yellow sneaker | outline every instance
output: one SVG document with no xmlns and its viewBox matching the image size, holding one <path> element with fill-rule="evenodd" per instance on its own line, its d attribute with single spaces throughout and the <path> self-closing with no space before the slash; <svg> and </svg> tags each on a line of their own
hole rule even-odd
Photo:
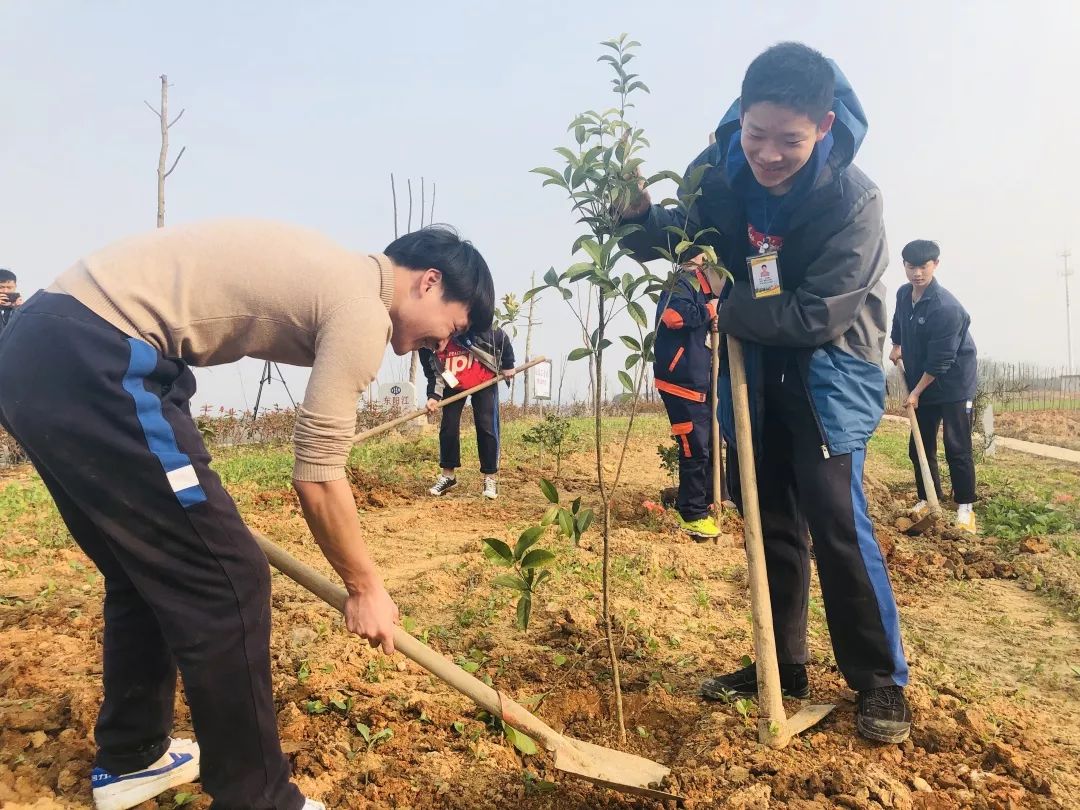
<svg viewBox="0 0 1080 810">
<path fill-rule="evenodd" d="M 686 521 L 681 516 L 676 513 L 680 528 L 685 532 L 696 539 L 704 540 L 714 538 L 719 536 L 720 530 L 714 519 L 710 516 L 692 521 Z"/>
<path fill-rule="evenodd" d="M 976 520 L 973 512 L 968 512 L 963 515 L 958 514 L 956 520 L 955 524 L 957 528 L 971 534 L 977 534 Z"/>
</svg>

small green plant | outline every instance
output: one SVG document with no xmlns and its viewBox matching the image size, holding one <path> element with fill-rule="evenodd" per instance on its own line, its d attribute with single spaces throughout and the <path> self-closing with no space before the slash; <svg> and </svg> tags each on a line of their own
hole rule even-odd
<svg viewBox="0 0 1080 810">
<path fill-rule="evenodd" d="M 555 783 L 541 779 L 530 772 L 526 770 L 523 774 L 524 787 L 526 796 L 540 795 L 554 791 L 557 787 Z"/>
<path fill-rule="evenodd" d="M 297 674 L 298 681 L 302 684 L 306 683 L 311 674 L 309 662 L 307 659 L 303 659 L 300 664 Z"/>
<path fill-rule="evenodd" d="M 371 751 L 377 746 L 390 740 L 393 736 L 393 731 L 388 727 L 374 733 L 370 727 L 363 723 L 359 722 L 355 724 L 357 730 L 365 742 L 367 752 Z"/>
<path fill-rule="evenodd" d="M 538 466 L 542 466 L 543 454 L 545 450 L 556 453 L 556 461 L 555 478 L 558 479 L 561 472 L 561 461 L 565 444 L 572 436 L 570 419 L 555 413 L 547 413 L 543 421 L 531 428 L 521 436 L 524 443 L 538 448 Z"/>
<path fill-rule="evenodd" d="M 545 570 L 556 558 L 551 551 L 533 547 L 552 524 L 557 525 L 562 534 L 577 543 L 593 521 L 593 510 L 581 508 L 581 498 L 575 499 L 569 508 L 561 506 L 557 489 L 548 479 L 541 479 L 540 488 L 551 505 L 538 524 L 525 529 L 519 536 L 513 548 L 498 538 L 483 538 L 483 554 L 496 565 L 515 569 L 513 573 L 497 576 L 492 581 L 493 585 L 517 591 L 520 595 L 517 603 L 516 622 L 519 629 L 527 631 L 531 615 L 533 598 L 538 587 L 550 577 L 550 571 Z"/>
<path fill-rule="evenodd" d="M 173 798 L 174 807 L 182 807 L 193 802 L 195 798 L 195 795 L 189 792 L 177 792 Z"/>
<path fill-rule="evenodd" d="M 1073 522 L 1067 514 L 1049 505 L 1024 500 L 1011 493 L 1002 493 L 987 500 L 981 507 L 983 526 L 985 533 L 1005 540 L 1016 541 L 1028 536 L 1062 534 L 1070 532 L 1076 528 Z"/>
<path fill-rule="evenodd" d="M 657 446 L 657 454 L 660 459 L 660 468 L 664 470 L 668 475 L 673 487 L 678 485 L 679 459 L 680 452 L 678 444 L 674 442 L 667 444 L 661 444 Z"/>
<path fill-rule="evenodd" d="M 306 713 L 313 715 L 324 714 L 330 709 L 319 699 L 308 700 L 303 703 L 303 708 Z"/>
</svg>

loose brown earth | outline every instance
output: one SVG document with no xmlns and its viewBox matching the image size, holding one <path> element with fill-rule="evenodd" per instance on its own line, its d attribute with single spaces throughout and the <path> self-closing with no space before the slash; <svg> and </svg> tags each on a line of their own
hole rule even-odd
<svg viewBox="0 0 1080 810">
<path fill-rule="evenodd" d="M 889 557 L 912 670 L 913 735 L 901 747 L 870 744 L 854 733 L 854 696 L 835 669 L 817 593 L 810 604 L 813 700 L 838 704 L 828 719 L 779 752 L 756 743 L 753 706 L 708 704 L 695 695 L 702 677 L 735 667 L 752 646 L 738 519 L 727 517 L 721 543 L 693 544 L 639 506 L 666 485 L 654 451 L 665 430 L 658 419 L 646 419 L 626 458 L 630 483 L 619 497 L 613 538 L 615 610 L 627 711 L 628 749 L 672 766 L 671 789 L 686 797 L 686 807 L 1009 808 L 1077 807 L 1080 793 L 1080 633 L 1064 611 L 1037 589 L 1033 575 L 1057 550 L 1005 557 L 993 541 L 952 536 L 904 537 L 892 527 L 911 474 L 872 455 L 869 487 L 879 538 Z M 337 615 L 280 575 L 275 575 L 273 653 L 276 702 L 283 742 L 302 790 L 336 808 L 614 808 L 652 805 L 560 776 L 544 757 L 523 757 L 478 718 L 474 706 L 399 656 L 388 660 L 346 633 Z M 577 550 L 550 537 L 544 543 L 560 555 L 527 634 L 514 629 L 511 595 L 488 584 L 496 571 L 478 552 L 481 536 L 513 538 L 544 511 L 535 468 L 523 462 L 504 473 L 499 501 L 481 501 L 478 481 L 469 476 L 443 501 L 424 497 L 425 479 L 413 474 L 390 484 L 368 472 L 355 479 L 363 526 L 390 589 L 416 632 L 448 656 L 479 663 L 478 671 L 564 733 L 604 745 L 618 745 L 610 698 L 609 670 L 597 625 L 600 541 L 593 529 Z M 44 500 L 7 522 L 0 545 L 0 806 L 12 810 L 89 807 L 93 728 L 100 689 L 101 579 L 70 542 Z M 234 485 L 245 518 L 301 558 L 327 569 L 307 534 L 290 489 Z M 564 464 L 560 490 L 589 500 L 589 455 L 579 451 Z M 190 808 L 210 805 L 197 786 L 186 786 L 141 808 L 175 808 L 178 794 L 191 793 Z M 355 727 L 358 722 L 393 735 L 369 751 Z M 0 480 L 0 507 L 5 487 L 40 487 L 26 469 Z M 190 734 L 190 717 L 179 698 L 177 732 Z M 315 699 L 330 709 L 312 715 Z"/>
<path fill-rule="evenodd" d="M 1003 412 L 994 416 L 994 430 L 999 435 L 1076 450 L 1080 450 L 1080 409 L 1073 410 L 1039 411 L 1025 411 Z"/>
</svg>

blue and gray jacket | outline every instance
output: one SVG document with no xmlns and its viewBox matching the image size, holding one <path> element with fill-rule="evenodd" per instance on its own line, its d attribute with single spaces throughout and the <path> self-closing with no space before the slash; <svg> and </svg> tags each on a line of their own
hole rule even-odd
<svg viewBox="0 0 1080 810">
<path fill-rule="evenodd" d="M 886 327 L 885 289 L 882 280 L 888 260 L 880 189 L 851 163 L 866 133 L 866 117 L 848 81 L 833 63 L 836 79 L 832 136 L 821 142 L 785 201 L 783 242 L 779 254 L 782 294 L 755 300 L 745 260 L 759 251 L 751 245 L 753 205 L 760 201 L 747 191 L 745 159 L 737 146 L 740 124 L 738 99 L 716 127 L 716 140 L 689 165 L 687 175 L 700 165 L 709 165 L 701 181 L 702 196 L 694 203 L 687 232 L 716 228 L 706 239 L 735 278 L 718 313 L 719 331 L 739 337 L 745 345 L 754 422 L 760 420 L 763 405 L 764 351 L 789 351 L 797 365 L 818 423 L 824 454 L 845 454 L 865 447 L 884 410 L 884 376 L 881 365 Z M 663 227 L 683 223 L 684 214 L 656 205 L 638 223 L 645 227 L 620 241 L 641 262 L 657 258 L 656 247 L 671 249 L 671 236 Z M 719 416 L 727 440 L 734 442 L 734 423 L 726 361 L 720 379 Z"/>
<path fill-rule="evenodd" d="M 711 376 L 711 351 L 706 341 L 715 309 L 716 296 L 704 275 L 695 269 L 681 270 L 671 288 L 660 295 L 656 312 L 656 336 L 654 348 L 654 379 L 657 390 L 697 402 L 706 402 Z"/>
<path fill-rule="evenodd" d="M 938 404 L 974 400 L 977 386 L 977 350 L 969 329 L 971 319 L 965 309 L 952 294 L 933 279 L 918 302 L 911 302 L 912 284 L 905 284 L 897 291 L 897 303 L 892 323 L 891 342 L 901 347 L 908 390 L 913 389 L 925 372 L 935 376 L 935 381 L 920 396 L 921 404 Z"/>
</svg>

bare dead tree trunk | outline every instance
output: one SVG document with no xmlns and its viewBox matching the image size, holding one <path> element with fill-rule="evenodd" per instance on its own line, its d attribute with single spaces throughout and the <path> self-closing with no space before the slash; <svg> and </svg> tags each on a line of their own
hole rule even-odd
<svg viewBox="0 0 1080 810">
<path fill-rule="evenodd" d="M 161 74 L 161 93 L 160 108 L 155 108 L 147 101 L 143 101 L 148 107 L 160 120 L 161 143 L 157 173 L 157 228 L 164 227 L 165 215 L 165 180 L 175 169 L 186 148 L 182 147 L 171 167 L 166 170 L 169 144 L 169 129 L 178 122 L 185 110 L 184 109 L 170 122 L 168 118 L 168 84 L 166 74 Z"/>
<path fill-rule="evenodd" d="M 406 233 L 412 233 L 412 228 L 411 226 L 413 210 L 413 196 L 412 192 L 411 179 L 407 179 L 408 197 L 408 212 Z"/>
<path fill-rule="evenodd" d="M 525 348 L 525 359 L 527 363 L 531 357 L 531 346 L 534 323 L 534 310 L 536 299 L 536 295 L 530 299 L 527 317 L 527 324 Z M 527 370 L 524 375 L 523 386 L 523 410 L 529 407 L 531 395 L 531 370 Z M 535 289 L 535 271 L 530 275 L 530 289 Z"/>
<path fill-rule="evenodd" d="M 398 217 L 397 204 L 396 187 L 393 173 L 390 174 L 392 192 L 393 206 L 394 226 L 393 230 L 395 239 L 397 239 L 399 235 L 398 228 Z"/>
</svg>

